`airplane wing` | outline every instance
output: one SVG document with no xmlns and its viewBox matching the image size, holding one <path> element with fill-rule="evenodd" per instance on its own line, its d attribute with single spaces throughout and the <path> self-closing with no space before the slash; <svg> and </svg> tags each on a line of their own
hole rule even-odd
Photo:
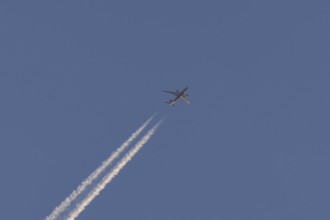
<svg viewBox="0 0 330 220">
<path fill-rule="evenodd" d="M 163 92 L 171 94 L 176 96 L 177 94 L 177 92 L 171 91 L 163 91 Z"/>
<path fill-rule="evenodd" d="M 184 96 L 179 97 L 182 98 L 186 103 L 190 104 L 190 103 L 187 97 L 185 96 Z"/>
</svg>

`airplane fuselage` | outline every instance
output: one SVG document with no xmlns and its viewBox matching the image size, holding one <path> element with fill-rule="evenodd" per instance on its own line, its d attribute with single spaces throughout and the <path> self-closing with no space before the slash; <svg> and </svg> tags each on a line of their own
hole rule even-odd
<svg viewBox="0 0 330 220">
<path fill-rule="evenodd" d="M 189 88 L 187 86 L 186 88 L 182 90 L 182 91 L 178 93 L 174 100 L 176 101 L 183 96 L 184 96 L 185 91 Z"/>
<path fill-rule="evenodd" d="M 189 95 L 185 94 L 185 91 L 189 88 L 187 87 L 185 88 L 181 91 L 178 90 L 174 92 L 175 91 L 162 91 L 168 93 L 169 93 L 175 96 L 175 98 L 165 103 L 167 103 L 173 106 L 176 102 L 177 100 L 181 98 L 182 99 L 189 104 L 189 101 L 187 97 Z"/>
</svg>

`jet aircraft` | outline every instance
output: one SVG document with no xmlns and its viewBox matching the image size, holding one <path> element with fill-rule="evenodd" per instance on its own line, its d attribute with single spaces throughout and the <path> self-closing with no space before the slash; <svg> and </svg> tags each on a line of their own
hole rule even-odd
<svg viewBox="0 0 330 220">
<path fill-rule="evenodd" d="M 190 103 L 188 99 L 188 94 L 185 93 L 185 92 L 188 88 L 189 87 L 185 87 L 183 90 L 179 91 L 180 90 L 172 91 L 163 91 L 163 92 L 171 94 L 175 96 L 175 98 L 170 100 L 165 103 L 167 103 L 172 106 L 174 106 L 176 102 L 178 99 L 182 99 L 187 103 L 189 104 Z"/>
</svg>

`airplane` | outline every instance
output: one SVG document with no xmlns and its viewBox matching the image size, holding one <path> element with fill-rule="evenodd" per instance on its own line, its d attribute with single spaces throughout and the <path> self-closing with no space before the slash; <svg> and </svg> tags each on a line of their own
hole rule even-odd
<svg viewBox="0 0 330 220">
<path fill-rule="evenodd" d="M 164 91 L 162 92 L 168 93 L 176 96 L 175 97 L 175 98 L 170 100 L 164 103 L 170 104 L 168 105 L 174 106 L 176 102 L 178 99 L 182 99 L 187 103 L 189 104 L 190 103 L 188 99 L 188 94 L 185 94 L 185 92 L 188 88 L 188 86 L 183 89 L 184 90 L 178 91 L 180 90 L 172 91 Z"/>
</svg>

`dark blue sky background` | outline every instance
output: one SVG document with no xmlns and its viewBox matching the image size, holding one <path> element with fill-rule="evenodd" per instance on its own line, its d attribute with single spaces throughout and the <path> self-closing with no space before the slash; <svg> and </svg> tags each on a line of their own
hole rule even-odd
<svg viewBox="0 0 330 220">
<path fill-rule="evenodd" d="M 44 219 L 85 178 L 155 111 L 158 118 L 167 118 L 155 135 L 106 189 L 87 208 L 78 219 L 129 219 L 160 220 L 187 219 L 191 220 L 246 219 L 291 220 L 330 219 L 330 179 L 329 175 L 330 159 L 330 100 L 330 5 L 329 1 L 282 0 L 278 1 L 259 0 L 243 1 L 90 1 L 0 1 L 0 170 L 1 174 L 0 201 L 0 219 Z M 191 104 L 179 103 L 173 108 L 163 103 L 171 97 L 160 91 L 180 89 L 188 85 Z"/>
</svg>

